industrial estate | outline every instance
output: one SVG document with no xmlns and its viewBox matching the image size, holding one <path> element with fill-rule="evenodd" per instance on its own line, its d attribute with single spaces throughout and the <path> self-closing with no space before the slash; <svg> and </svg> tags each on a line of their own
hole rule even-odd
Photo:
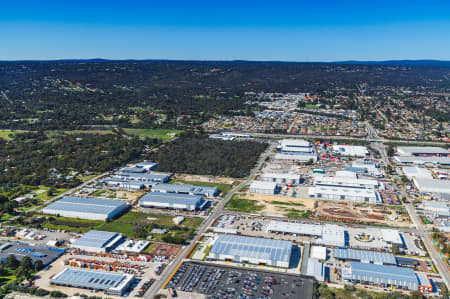
<svg viewBox="0 0 450 299">
<path fill-rule="evenodd" d="M 449 123 L 442 120 L 450 94 L 443 86 L 434 93 L 431 88 L 369 87 L 362 83 L 355 87 L 329 87 L 324 91 L 299 92 L 297 85 L 281 85 L 293 92 L 263 92 L 258 80 L 248 81 L 236 96 L 226 87 L 216 87 L 234 66 L 193 64 L 182 71 L 197 77 L 179 81 L 179 86 L 156 91 L 131 83 L 152 78 L 151 86 L 164 86 L 166 64 L 160 62 L 151 74 L 128 63 L 106 64 L 52 64 L 42 77 L 38 65 L 2 66 L 17 76 L 32 70 L 30 79 L 20 81 L 13 77 L 8 89 L 0 87 L 1 99 L 33 98 L 36 106 L 48 90 L 62 98 L 92 96 L 103 104 L 81 105 L 83 120 L 65 117 L 71 114 L 66 105 L 47 104 L 25 121 L 25 111 L 31 104 L 18 108 L 11 119 L 0 123 L 5 133 L 0 139 L 3 177 L 1 187 L 0 288 L 2 296 L 13 298 L 24 296 L 88 298 L 296 298 L 449 298 L 450 175 Z M 97 69 L 98 79 L 114 70 L 114 77 L 126 70 L 138 79 L 128 84 L 106 83 L 97 87 L 62 78 L 66 68 L 89 75 Z M 394 80 L 403 69 L 380 67 L 368 68 L 320 65 L 322 76 L 359 76 L 366 72 L 381 73 Z M 424 112 L 405 99 L 409 96 L 433 102 Z M 205 85 L 183 85 L 201 77 L 218 79 Z M 411 115 L 399 113 L 401 105 L 422 121 L 411 126 Z M 23 95 L 13 87 L 23 81 L 32 83 Z M 189 91 L 194 93 L 187 104 L 178 95 Z M 114 96 L 121 103 L 113 109 L 105 108 Z M 380 105 L 379 94 L 390 95 L 387 106 Z M 157 103 L 168 98 L 177 100 L 161 106 Z M 442 79 L 426 79 L 429 85 Z M 133 98 L 144 94 L 137 103 Z"/>
</svg>

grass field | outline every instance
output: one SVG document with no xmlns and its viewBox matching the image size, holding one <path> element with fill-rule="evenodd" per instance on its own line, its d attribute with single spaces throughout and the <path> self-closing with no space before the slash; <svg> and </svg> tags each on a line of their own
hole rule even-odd
<svg viewBox="0 0 450 299">
<path fill-rule="evenodd" d="M 0 130 L 0 138 L 7 140 L 12 140 L 17 133 L 23 133 L 27 131 L 19 130 Z"/>
<path fill-rule="evenodd" d="M 91 179 L 97 176 L 99 174 L 92 174 L 90 175 L 81 175 L 76 178 L 80 179 L 83 182 L 89 181 Z"/>
<path fill-rule="evenodd" d="M 233 185 L 231 184 L 214 183 L 197 181 L 188 181 L 182 180 L 174 179 L 169 182 L 171 183 L 179 183 L 183 184 L 200 186 L 209 187 L 217 187 L 217 188 L 222 195 L 223 196 L 225 195 L 232 189 Z"/>
<path fill-rule="evenodd" d="M 65 134 L 69 135 L 72 134 L 97 134 L 102 135 L 109 134 L 113 134 L 112 130 L 47 130 L 49 131 L 45 131 L 45 133 L 47 136 L 48 137 L 52 137 L 59 136 Z"/>
<path fill-rule="evenodd" d="M 52 196 L 49 196 L 48 194 L 48 190 L 51 188 L 46 186 L 40 185 L 40 186 L 31 192 L 32 193 L 36 194 L 35 198 L 45 201 L 49 200 L 49 199 L 57 196 L 64 192 L 65 192 L 70 189 L 60 188 L 55 189 L 55 191 Z M 37 195 L 38 190 L 39 192 L 40 190 L 44 190 L 46 191 L 38 194 Z"/>
<path fill-rule="evenodd" d="M 238 198 L 234 195 L 227 203 L 225 206 L 225 209 L 239 212 L 248 213 L 254 213 L 260 211 L 265 207 L 261 204 L 257 204 L 257 201 L 248 199 Z"/>
<path fill-rule="evenodd" d="M 156 138 L 160 139 L 164 141 L 169 141 L 173 139 L 174 138 L 170 135 L 167 134 L 173 134 L 173 133 L 177 135 L 181 133 L 182 131 L 183 130 L 179 130 L 157 129 L 137 129 L 125 128 L 124 130 L 127 134 L 132 135 L 136 135 L 143 138 L 147 137 L 152 138 Z"/>
</svg>

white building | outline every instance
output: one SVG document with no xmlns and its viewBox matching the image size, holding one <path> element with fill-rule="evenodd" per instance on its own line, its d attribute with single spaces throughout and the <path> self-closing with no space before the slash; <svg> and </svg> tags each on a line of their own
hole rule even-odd
<svg viewBox="0 0 450 299">
<path fill-rule="evenodd" d="M 419 156 L 423 155 L 428 156 L 448 156 L 450 155 L 450 151 L 446 149 L 438 147 L 430 147 L 422 146 L 424 147 L 406 146 L 400 146 L 396 148 L 399 155 L 410 156 Z"/>
<path fill-rule="evenodd" d="M 447 203 L 438 201 L 424 201 L 423 204 L 425 210 L 433 212 L 433 213 L 436 218 L 445 217 L 443 218 L 448 217 L 450 216 L 450 209 Z"/>
<path fill-rule="evenodd" d="M 450 180 L 439 180 L 435 179 L 419 178 L 414 178 L 413 181 L 418 190 L 423 193 L 439 193 L 450 194 Z"/>
<path fill-rule="evenodd" d="M 415 166 L 403 166 L 402 169 L 403 172 L 407 178 L 411 180 L 414 178 L 423 178 L 432 179 L 433 177 L 431 172 L 427 169 L 423 167 Z"/>
<path fill-rule="evenodd" d="M 323 226 L 322 233 L 322 237 L 319 241 L 318 239 L 318 244 L 323 244 L 323 245 L 339 247 L 344 247 L 346 244 L 346 234 L 345 230 L 341 226 L 330 224 L 326 224 Z"/>
<path fill-rule="evenodd" d="M 273 182 L 283 184 L 299 184 L 301 179 L 300 175 L 296 174 L 288 173 L 264 173 L 262 176 L 263 181 L 268 182 Z"/>
<path fill-rule="evenodd" d="M 325 273 L 324 266 L 319 260 L 312 258 L 310 258 L 309 260 L 308 258 L 307 271 L 306 275 L 309 276 L 313 277 L 318 281 L 319 281 L 323 282 L 325 279 Z"/>
<path fill-rule="evenodd" d="M 271 239 L 252 237 L 229 235 L 223 234 L 217 238 L 211 248 L 208 258 L 218 260 L 231 261 L 241 263 L 247 263 L 259 265 L 265 265 L 278 267 L 289 268 L 293 243 L 292 241 L 277 240 Z"/>
<path fill-rule="evenodd" d="M 313 153 L 313 149 L 310 142 L 302 139 L 284 139 L 279 142 L 279 143 L 277 147 L 278 150 L 283 153 L 288 154 L 309 153 Z"/>
<path fill-rule="evenodd" d="M 255 181 L 254 180 L 251 184 L 249 189 L 251 193 L 264 194 L 272 195 L 276 193 L 277 189 L 277 184 L 273 182 Z"/>
<path fill-rule="evenodd" d="M 389 244 L 393 244 L 403 246 L 404 243 L 399 231 L 398 230 L 388 229 L 383 229 L 381 230 L 382 238 L 385 242 Z"/>
<path fill-rule="evenodd" d="M 355 188 L 353 187 L 372 189 L 378 189 L 381 185 L 378 180 L 370 179 L 363 179 L 346 177 L 336 176 L 333 177 L 320 174 L 314 174 L 314 184 L 317 186 L 327 186 L 346 187 L 350 187 Z"/>
<path fill-rule="evenodd" d="M 118 233 L 101 231 L 91 230 L 83 235 L 81 238 L 75 240 L 71 245 L 72 248 L 76 248 L 83 251 L 92 252 L 103 253 L 108 252 L 112 250 L 119 244 L 123 237 L 122 235 Z"/>
<path fill-rule="evenodd" d="M 129 206 L 128 202 L 123 201 L 99 198 L 89 197 L 67 196 L 54 202 L 42 209 L 42 213 L 52 215 L 57 215 L 65 217 L 95 220 L 101 220 L 112 219 L 126 210 Z"/>
<path fill-rule="evenodd" d="M 327 258 L 327 248 L 322 246 L 311 246 L 310 258 L 320 260 L 326 260 Z"/>
<path fill-rule="evenodd" d="M 333 152 L 342 156 L 357 157 L 364 157 L 370 154 L 368 150 L 367 147 L 363 146 L 343 145 L 333 145 Z"/>
<path fill-rule="evenodd" d="M 318 224 L 301 223 L 297 223 L 280 221 L 270 221 L 267 227 L 267 232 L 274 233 L 279 233 L 297 235 L 301 235 L 318 237 L 322 237 L 322 225 Z"/>
<path fill-rule="evenodd" d="M 378 192 L 370 189 L 365 189 L 348 187 L 328 186 L 319 186 L 311 187 L 309 189 L 309 196 L 315 198 L 324 200 L 341 201 L 354 202 L 375 204 L 382 203 L 381 197 L 380 197 Z"/>
</svg>

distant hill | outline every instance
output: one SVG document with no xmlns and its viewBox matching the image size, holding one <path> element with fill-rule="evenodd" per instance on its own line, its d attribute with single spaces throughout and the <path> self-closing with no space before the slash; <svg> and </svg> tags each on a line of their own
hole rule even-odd
<svg viewBox="0 0 450 299">
<path fill-rule="evenodd" d="M 355 61 L 349 60 L 351 61 L 341 61 L 331 62 L 334 64 L 351 64 L 374 65 L 382 65 L 403 66 L 446 66 L 444 67 L 450 66 L 450 61 L 438 60 L 397 60 L 375 61 Z"/>
</svg>

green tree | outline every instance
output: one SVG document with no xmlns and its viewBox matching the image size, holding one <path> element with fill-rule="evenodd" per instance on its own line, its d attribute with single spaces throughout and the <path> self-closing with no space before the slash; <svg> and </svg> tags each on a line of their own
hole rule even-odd
<svg viewBox="0 0 450 299">
<path fill-rule="evenodd" d="M 8 255 L 4 263 L 6 267 L 12 269 L 16 269 L 20 264 L 20 263 L 14 255 Z"/>
</svg>

